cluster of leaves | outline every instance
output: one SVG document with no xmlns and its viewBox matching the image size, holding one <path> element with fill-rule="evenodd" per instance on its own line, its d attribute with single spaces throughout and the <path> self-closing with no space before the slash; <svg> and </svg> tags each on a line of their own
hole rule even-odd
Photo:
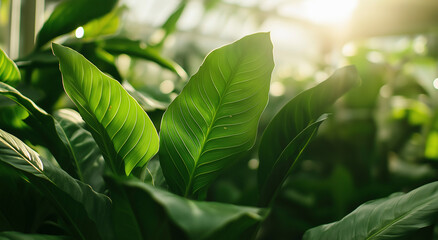
<svg viewBox="0 0 438 240">
<path fill-rule="evenodd" d="M 150 60 L 184 78 L 184 72 L 177 64 L 160 56 L 157 49 L 146 47 L 140 42 L 118 36 L 101 36 L 114 32 L 113 23 L 117 25 L 116 0 L 95 5 L 105 7 L 89 9 L 89 0 L 67 0 L 58 5 L 39 33 L 35 51 L 27 57 L 14 62 L 0 50 L 0 93 L 9 115 L 2 116 L 0 135 L 0 194 L 8 197 L 0 200 L 0 237 L 18 239 L 243 239 L 264 238 L 263 226 L 276 204 L 276 199 L 292 169 L 317 132 L 320 125 L 329 117 L 326 112 L 335 101 L 360 82 L 356 68 L 349 66 L 339 69 L 325 81 L 291 99 L 278 111 L 264 130 L 257 150 L 260 164 L 257 172 L 258 196 L 245 206 L 217 202 L 208 197 L 208 190 L 221 174 L 240 171 L 238 163 L 246 158 L 255 145 L 260 116 L 267 105 L 271 74 L 274 66 L 271 41 L 268 33 L 257 33 L 212 51 L 181 92 L 167 108 L 122 80 L 114 61 L 115 56 L 122 54 Z M 307 239 L 345 239 L 384 238 L 405 236 L 432 224 L 438 210 L 437 183 L 431 183 L 406 194 L 394 194 L 388 198 L 366 203 L 338 222 L 311 229 L 303 236 Z M 68 33 L 83 25 L 88 35 L 85 41 L 69 39 L 61 45 L 52 43 L 50 51 L 47 43 L 52 39 Z M 62 97 L 61 81 L 65 92 L 74 104 L 71 108 L 60 108 L 54 105 Z M 155 123 L 146 112 L 158 108 L 166 108 L 161 120 Z M 166 23 L 170 34 L 174 20 L 185 7 L 183 3 Z M 30 99 L 24 92 L 34 93 L 34 87 L 45 93 Z M 30 199 L 33 203 L 23 205 L 23 210 L 12 207 Z M 160 124 L 159 135 L 156 128 Z"/>
</svg>

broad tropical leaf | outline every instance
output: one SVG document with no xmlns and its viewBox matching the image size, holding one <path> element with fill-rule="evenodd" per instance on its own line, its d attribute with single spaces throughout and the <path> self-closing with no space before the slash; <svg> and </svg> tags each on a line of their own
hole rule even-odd
<svg viewBox="0 0 438 240">
<path fill-rule="evenodd" d="M 251 238 L 251 234 L 246 234 L 247 230 L 257 226 L 263 218 L 261 209 L 213 202 L 206 202 L 190 200 L 168 192 L 159 189 L 135 179 L 109 178 L 107 181 L 113 196 L 114 211 L 113 214 L 116 236 L 121 239 L 225 239 L 247 239 Z"/>
<path fill-rule="evenodd" d="M 129 175 L 133 168 L 137 166 L 142 167 L 157 153 L 159 140 L 155 127 L 147 115 L 140 106 L 123 88 L 120 83 L 104 74 L 91 63 L 78 53 L 71 49 L 54 43 L 52 47 L 55 55 L 59 58 L 65 91 L 77 106 L 80 114 L 90 128 L 92 134 L 102 152 L 108 166 L 116 173 Z"/>
<path fill-rule="evenodd" d="M 30 126 L 39 134 L 45 146 L 49 149 L 63 169 L 73 176 L 79 178 L 80 175 L 77 171 L 75 161 L 71 154 L 71 150 L 66 136 L 55 119 L 49 114 L 38 106 L 31 100 L 23 95 L 14 88 L 4 83 L 0 82 L 0 94 L 11 99 L 24 108 L 29 113 L 29 117 L 24 121 Z"/>
<path fill-rule="evenodd" d="M 132 57 L 140 58 L 148 60 L 154 62 L 163 67 L 170 70 L 179 75 L 182 79 L 186 79 L 187 75 L 185 71 L 176 63 L 170 60 L 163 58 L 156 49 L 149 47 L 144 43 L 137 40 L 133 40 L 126 38 L 116 37 L 118 38 L 110 38 L 100 41 L 99 42 L 99 46 L 106 51 L 110 53 L 115 55 L 126 54 Z"/>
<path fill-rule="evenodd" d="M 89 131 L 85 129 L 85 123 L 81 117 L 80 114 L 73 110 L 69 109 L 62 109 L 55 112 L 54 116 L 63 130 L 67 137 L 68 142 L 71 147 L 73 157 L 78 165 L 77 170 L 81 180 L 86 183 L 92 186 L 96 191 L 101 192 L 104 190 L 104 182 L 103 178 L 104 164 L 104 160 L 100 150 Z"/>
<path fill-rule="evenodd" d="M 41 30 L 39 31 L 36 42 L 36 48 L 41 48 L 45 44 L 54 38 L 70 32 L 92 20 L 100 17 L 110 12 L 118 2 L 117 0 L 67 0 L 60 3 L 55 9 L 49 18 L 44 24 Z"/>
<path fill-rule="evenodd" d="M 285 105 L 274 117 L 268 125 L 263 134 L 259 149 L 259 159 L 260 163 L 258 173 L 258 178 L 260 193 L 260 202 L 264 207 L 271 201 L 276 192 L 276 190 L 280 188 L 290 169 L 298 158 L 316 131 L 320 123 L 315 125 L 315 121 L 340 97 L 353 87 L 359 84 L 360 79 L 354 66 L 347 66 L 336 71 L 330 78 L 314 87 L 299 94 Z M 300 148 L 295 149 L 298 145 Z M 313 127 L 313 130 L 308 129 Z"/>
<path fill-rule="evenodd" d="M 238 156 L 251 148 L 255 140 L 259 118 L 267 103 L 271 72 L 273 68 L 272 47 L 268 33 L 258 33 L 243 38 L 236 42 L 213 51 L 207 57 L 197 73 L 190 80 L 181 93 L 170 105 L 163 117 L 161 125 L 160 160 L 164 175 L 168 184 L 176 193 L 186 196 L 194 196 L 200 193 L 218 176 L 223 169 L 238 160 Z"/>
<path fill-rule="evenodd" d="M 95 192 L 87 185 L 71 177 L 61 169 L 45 159 L 41 157 L 33 150 L 26 145 L 21 140 L 6 132 L 0 129 L 0 164 L 5 164 L 19 171 L 23 175 L 50 199 L 68 224 L 65 226 L 79 239 L 104 239 L 111 238 L 111 230 L 109 227 L 109 217 L 110 199 L 104 195 Z"/>
<path fill-rule="evenodd" d="M 431 225 L 436 223 L 436 218 L 438 215 L 438 182 L 434 182 L 418 188 L 406 194 L 400 193 L 392 195 L 386 198 L 370 201 L 362 205 L 339 221 L 310 229 L 304 234 L 304 239 L 359 239 L 400 239 L 409 235 L 417 230 Z"/>
<path fill-rule="evenodd" d="M 1 48 L 0 51 L 0 82 L 4 82 L 10 84 L 14 84 L 20 81 L 21 77 L 20 73 L 16 65 L 6 54 Z"/>
</svg>

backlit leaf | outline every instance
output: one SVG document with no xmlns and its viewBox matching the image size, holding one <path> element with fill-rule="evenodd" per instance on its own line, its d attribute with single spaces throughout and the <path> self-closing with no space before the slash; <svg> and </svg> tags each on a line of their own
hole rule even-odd
<svg viewBox="0 0 438 240">
<path fill-rule="evenodd" d="M 1 48 L 0 51 L 0 82 L 4 82 L 10 84 L 14 84 L 18 82 L 21 78 L 20 73 L 16 65 L 6 54 Z"/>
<path fill-rule="evenodd" d="M 141 107 L 123 88 L 117 81 L 104 74 L 91 63 L 81 55 L 72 49 L 55 44 L 52 47 L 55 55 L 59 58 L 64 87 L 66 92 L 76 105 L 82 117 L 88 125 L 93 136 L 102 152 L 108 166 L 116 173 L 129 175 L 133 168 L 137 166 L 142 167 L 157 153 L 159 140 L 156 130 L 148 116 Z"/>
<path fill-rule="evenodd" d="M 267 103 L 270 78 L 273 67 L 272 46 L 268 33 L 258 33 L 243 38 L 236 42 L 213 51 L 207 57 L 197 73 L 193 76 L 177 98 L 170 105 L 163 117 L 161 127 L 160 160 L 164 175 L 168 184 L 176 193 L 186 196 L 194 196 L 200 193 L 220 174 L 223 169 L 238 160 L 239 155 L 246 152 L 253 146 L 257 132 L 259 118 Z"/>
<path fill-rule="evenodd" d="M 118 7 L 114 9 L 111 12 L 100 18 L 96 19 L 93 20 L 83 26 L 84 30 L 84 38 L 95 38 L 113 34 L 116 33 L 119 28 L 120 22 L 120 16 L 122 12 L 127 8 L 125 7 Z"/>
<path fill-rule="evenodd" d="M 36 41 L 36 48 L 41 48 L 45 44 L 54 38 L 70 32 L 92 20 L 100 17 L 110 12 L 118 2 L 117 0 L 64 0 L 54 10 L 39 32 Z"/>
</svg>

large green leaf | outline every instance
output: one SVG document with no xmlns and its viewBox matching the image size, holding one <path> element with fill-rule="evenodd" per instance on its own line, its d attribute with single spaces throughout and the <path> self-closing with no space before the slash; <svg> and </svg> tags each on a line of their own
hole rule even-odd
<svg viewBox="0 0 438 240">
<path fill-rule="evenodd" d="M 0 51 L 0 82 L 4 82 L 10 84 L 14 84 L 18 82 L 21 78 L 20 73 L 16 65 L 6 54 L 1 48 Z"/>
<path fill-rule="evenodd" d="M 339 221 L 310 229 L 304 234 L 304 239 L 380 239 L 400 239 L 409 235 L 417 230 L 434 224 L 438 215 L 438 182 L 434 182 L 418 188 L 406 194 L 398 193 L 390 196 L 386 198 L 370 201 L 362 205 Z"/>
<path fill-rule="evenodd" d="M 156 49 L 149 47 L 144 43 L 137 40 L 133 40 L 126 38 L 118 37 L 113 38 L 108 38 L 99 42 L 99 46 L 109 53 L 116 55 L 125 54 L 133 57 L 145 59 L 154 62 L 163 67 L 172 71 L 182 78 L 184 79 L 188 78 L 186 72 L 176 63 L 168 59 L 163 58 Z"/>
<path fill-rule="evenodd" d="M 268 125 L 263 134 L 259 149 L 259 157 L 260 163 L 258 173 L 258 178 L 260 193 L 260 202 L 263 207 L 270 203 L 276 192 L 281 186 L 290 170 L 316 131 L 321 122 L 317 120 L 336 100 L 353 87 L 359 84 L 360 79 L 354 66 L 347 66 L 336 71 L 330 78 L 314 87 L 299 94 L 285 105 L 274 117 Z"/>
<path fill-rule="evenodd" d="M 38 133 L 44 144 L 51 152 L 55 157 L 63 169 L 75 177 L 80 178 L 80 174 L 77 172 L 75 160 L 72 156 L 67 137 L 60 127 L 56 120 L 49 114 L 38 106 L 31 100 L 23 95 L 14 88 L 4 83 L 0 82 L 0 94 L 11 99 L 24 108 L 29 113 L 29 117 L 24 121 L 31 126 L 36 133 Z"/>
<path fill-rule="evenodd" d="M 38 234 L 28 234 L 17 232 L 6 231 L 4 232 L 0 232 L 0 240 L 72 240 L 73 238 L 65 236 L 50 235 Z"/>
<path fill-rule="evenodd" d="M 52 47 L 55 55 L 59 58 L 65 91 L 77 106 L 82 117 L 88 125 L 93 136 L 102 152 L 108 166 L 116 173 L 129 175 L 133 168 L 137 166 L 142 167 L 157 153 L 159 140 L 155 127 L 147 115 L 140 106 L 123 88 L 120 83 L 104 74 L 81 55 L 72 49 L 55 44 Z"/>
<path fill-rule="evenodd" d="M 78 164 L 77 168 L 81 180 L 92 186 L 96 191 L 101 192 L 104 188 L 103 174 L 104 168 L 104 160 L 100 150 L 89 131 L 85 129 L 85 123 L 81 117 L 80 114 L 73 110 L 69 109 L 62 109 L 54 112 L 54 118 L 58 121 L 60 126 L 64 131 L 67 137 L 68 142 L 71 147 L 73 156 L 76 160 L 74 161 Z"/>
<path fill-rule="evenodd" d="M 121 239 L 225 239 L 249 239 L 252 235 L 247 233 L 248 230 L 252 230 L 263 218 L 262 214 L 263 210 L 256 208 L 239 206 L 214 202 L 206 202 L 190 200 L 168 192 L 159 189 L 135 179 L 110 178 L 106 180 L 113 196 L 114 211 L 113 214 L 116 236 Z"/>
<path fill-rule="evenodd" d="M 65 0 L 57 6 L 49 18 L 44 24 L 41 30 L 39 31 L 36 42 L 36 48 L 39 48 L 54 38 L 63 34 L 68 33 L 92 20 L 100 17 L 110 12 L 118 2 L 117 0 Z"/>
<path fill-rule="evenodd" d="M 251 148 L 255 140 L 259 118 L 267 103 L 271 72 L 273 68 L 272 47 L 268 33 L 258 33 L 243 38 L 236 42 L 213 51 L 207 57 L 197 73 L 192 77 L 179 96 L 174 100 L 165 113 L 161 125 L 160 160 L 164 175 L 168 184 L 176 193 L 186 196 L 195 196 L 202 192 L 220 173 L 223 169 L 238 160 L 238 156 Z"/>
<path fill-rule="evenodd" d="M 12 167 L 25 177 L 48 197 L 64 218 L 66 228 L 78 239 L 103 239 L 111 238 L 111 230 L 109 227 L 110 199 L 104 195 L 94 192 L 91 187 L 71 177 L 61 169 L 45 159 L 41 157 L 34 151 L 17 138 L 0 129 L 0 163 Z"/>
</svg>

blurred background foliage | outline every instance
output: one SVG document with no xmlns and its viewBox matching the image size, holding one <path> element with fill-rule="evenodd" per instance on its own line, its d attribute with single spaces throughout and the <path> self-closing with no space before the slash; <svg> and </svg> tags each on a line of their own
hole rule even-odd
<svg viewBox="0 0 438 240">
<path fill-rule="evenodd" d="M 262 232 L 269 239 L 297 239 L 310 227 L 338 220 L 365 201 L 386 196 L 397 191 L 407 191 L 438 178 L 438 9 L 438 2 L 426 0 L 254 0 L 120 0 L 111 12 L 82 26 L 75 26 L 73 31 L 54 39 L 79 51 L 102 70 L 121 82 L 140 103 L 159 128 L 159 122 L 166 107 L 184 86 L 189 76 L 195 73 L 208 51 L 256 31 L 270 31 L 274 47 L 275 66 L 270 91 L 270 100 L 260 122 L 261 132 L 279 108 L 298 93 L 326 79 L 336 68 L 350 64 L 356 65 L 362 79 L 362 85 L 350 92 L 331 109 L 332 115 L 321 127 L 318 135 L 288 179 Z M 59 108 L 73 105 L 63 92 L 57 60 L 53 57 L 47 45 L 35 48 L 37 33 L 60 0 L 0 0 L 0 47 L 18 63 L 24 81 L 15 86 L 50 113 Z M 257 156 L 255 152 L 234 166 L 210 188 L 208 200 L 239 204 L 252 204 L 257 193 L 256 182 Z M 38 142 L 32 138 L 33 133 L 23 120 L 28 114 L 9 100 L 0 98 L 0 127 L 37 147 Z M 35 190 L 27 187 L 20 193 L 8 183 L 11 177 L 4 173 L 0 182 L 2 192 L 10 194 L 31 194 Z M 19 231 L 29 231 L 33 226 L 20 226 Z M 42 210 L 31 215 L 35 218 L 41 217 Z M 34 194 L 37 201 L 41 201 L 41 196 Z M 90 8 L 102 8 L 90 3 Z"/>
</svg>

